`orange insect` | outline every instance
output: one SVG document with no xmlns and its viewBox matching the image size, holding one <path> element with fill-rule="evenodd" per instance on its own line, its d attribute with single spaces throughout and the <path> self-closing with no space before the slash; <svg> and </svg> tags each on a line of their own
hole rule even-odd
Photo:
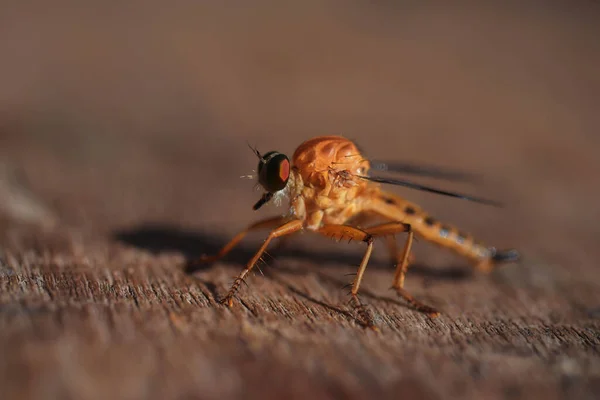
<svg viewBox="0 0 600 400">
<path fill-rule="evenodd" d="M 239 233 L 214 256 L 204 256 L 200 262 L 211 262 L 223 257 L 237 245 L 249 231 L 260 229 L 271 229 L 265 241 L 234 282 L 223 302 L 231 307 L 235 296 L 242 282 L 260 259 L 272 240 L 303 230 L 309 230 L 330 237 L 363 241 L 367 247 L 353 282 L 351 290 L 351 300 L 364 317 L 362 306 L 358 298 L 359 288 L 372 251 L 375 237 L 387 237 L 389 247 L 397 263 L 392 285 L 396 292 L 418 310 L 434 317 L 440 314 L 437 310 L 418 301 L 403 288 L 413 239 L 416 235 L 468 258 L 478 270 L 489 272 L 496 263 L 515 261 L 520 257 L 515 249 L 500 251 L 476 242 L 472 236 L 460 232 L 455 228 L 441 223 L 429 216 L 419 207 L 401 197 L 382 190 L 379 183 L 389 183 L 484 203 L 493 203 L 487 200 L 440 190 L 403 180 L 375 177 L 368 175 L 372 164 L 362 156 L 354 143 L 344 137 L 334 136 L 324 136 L 311 139 L 298 146 L 291 161 L 284 154 L 274 151 L 261 155 L 257 150 L 253 149 L 259 159 L 258 170 L 258 181 L 266 192 L 253 207 L 255 211 L 274 197 L 285 196 L 289 197 L 289 210 L 285 215 L 258 221 Z M 397 252 L 393 234 L 407 232 L 407 238 L 402 252 Z M 367 221 L 372 217 L 378 217 L 387 222 L 364 228 L 360 221 Z M 417 172 L 404 168 L 405 172 Z"/>
</svg>

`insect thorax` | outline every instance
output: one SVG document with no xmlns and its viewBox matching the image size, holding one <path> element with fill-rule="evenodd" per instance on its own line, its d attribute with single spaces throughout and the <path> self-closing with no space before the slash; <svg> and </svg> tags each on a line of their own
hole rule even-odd
<svg viewBox="0 0 600 400">
<path fill-rule="evenodd" d="M 325 189 L 325 188 L 332 177 L 337 179 L 338 183 L 352 179 L 359 181 L 351 175 L 366 175 L 370 167 L 369 163 L 360 153 L 355 144 L 345 138 L 336 136 L 327 136 L 312 139 L 301 144 L 295 152 L 292 158 L 292 164 L 298 171 L 302 177 L 304 185 Z"/>
</svg>

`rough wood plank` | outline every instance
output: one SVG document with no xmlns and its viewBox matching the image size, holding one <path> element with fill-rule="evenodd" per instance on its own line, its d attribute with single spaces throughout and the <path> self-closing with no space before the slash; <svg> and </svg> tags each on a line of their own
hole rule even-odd
<svg viewBox="0 0 600 400">
<path fill-rule="evenodd" d="M 91 19 L 87 8 L 37 12 L 41 6 L 17 5 L 2 19 L 0 94 L 0 399 L 267 399 L 344 398 L 503 399 L 508 398 L 591 399 L 600 397 L 600 294 L 598 232 L 598 140 L 599 6 L 594 2 L 545 5 L 544 12 L 527 8 L 484 8 L 434 12 L 425 5 L 410 8 L 389 4 L 349 5 L 343 10 L 329 2 L 278 9 L 262 4 L 252 16 L 216 5 L 190 5 L 167 12 L 149 1 L 143 10 L 108 10 Z M 403 191 L 441 219 L 448 220 L 494 244 L 518 247 L 525 254 L 521 265 L 509 265 L 487 276 L 473 273 L 463 261 L 421 242 L 416 244 L 417 263 L 407 275 L 407 290 L 443 311 L 434 321 L 410 309 L 388 289 L 394 273 L 378 241 L 361 292 L 382 332 L 362 329 L 351 314 L 343 288 L 359 263 L 362 243 L 335 243 L 306 235 L 292 240 L 248 280 L 232 310 L 217 304 L 262 237 L 254 234 L 224 260 L 188 274 L 184 268 L 189 259 L 214 251 L 253 218 L 253 183 L 237 178 L 256 167 L 244 141 L 289 152 L 309 135 L 346 132 L 376 157 L 444 164 L 480 172 L 487 180 L 477 191 L 507 200 L 511 207 L 500 211 Z M 27 38 L 17 46 L 5 38 Z M 269 205 L 259 216 L 279 211 Z"/>
</svg>

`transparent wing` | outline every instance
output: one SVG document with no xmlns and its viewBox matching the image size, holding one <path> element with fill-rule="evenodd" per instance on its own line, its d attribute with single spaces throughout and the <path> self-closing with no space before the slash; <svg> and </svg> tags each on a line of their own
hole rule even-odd
<svg viewBox="0 0 600 400">
<path fill-rule="evenodd" d="M 447 196 L 461 199 L 494 206 L 501 207 L 501 203 L 491 200 L 460 193 L 448 191 L 401 179 L 397 179 L 384 177 L 370 176 L 359 176 L 358 177 L 369 181 L 386 184 L 389 184 L 406 187 L 413 189 Z"/>
<path fill-rule="evenodd" d="M 406 174 L 458 182 L 466 182 L 475 183 L 481 181 L 481 177 L 477 174 L 431 165 L 423 165 L 415 163 L 377 160 L 370 160 L 371 165 L 371 169 L 384 172 L 388 172 Z"/>
</svg>

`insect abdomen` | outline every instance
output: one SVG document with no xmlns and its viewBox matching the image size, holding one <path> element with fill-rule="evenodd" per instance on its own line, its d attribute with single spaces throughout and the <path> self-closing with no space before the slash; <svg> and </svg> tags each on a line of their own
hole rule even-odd
<svg viewBox="0 0 600 400">
<path fill-rule="evenodd" d="M 487 247 L 475 241 L 472 235 L 460 231 L 456 228 L 452 226 L 444 224 L 423 213 L 412 221 L 411 225 L 417 234 L 430 241 L 452 250 L 459 254 L 475 261 L 479 261 L 490 257 L 490 252 Z"/>
<path fill-rule="evenodd" d="M 374 207 L 374 211 L 389 219 L 410 224 L 413 231 L 418 235 L 435 244 L 450 249 L 456 253 L 467 258 L 476 263 L 482 268 L 487 269 L 486 263 L 491 263 L 495 254 L 492 250 L 475 240 L 472 235 L 464 233 L 452 226 L 444 224 L 428 215 L 419 207 L 412 203 L 408 202 L 402 198 L 391 194 L 382 192 L 377 198 L 378 205 Z"/>
</svg>

